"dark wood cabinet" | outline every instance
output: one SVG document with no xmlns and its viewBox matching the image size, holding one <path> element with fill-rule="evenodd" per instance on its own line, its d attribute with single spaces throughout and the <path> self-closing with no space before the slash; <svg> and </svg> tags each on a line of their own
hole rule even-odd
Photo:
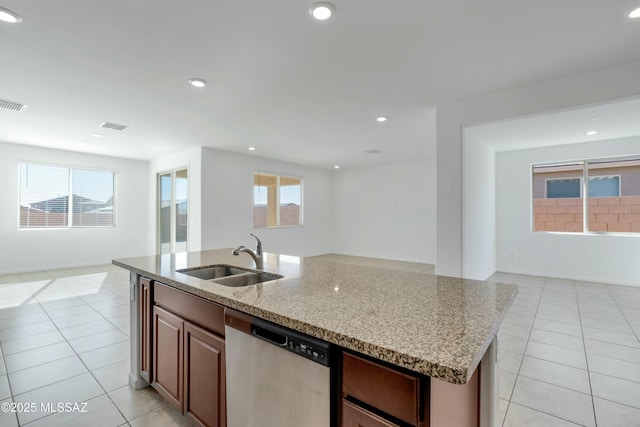
<svg viewBox="0 0 640 427">
<path fill-rule="evenodd" d="M 418 427 L 429 427 L 429 378 L 356 355 L 344 351 L 342 359 L 342 395 L 343 399 L 342 412 L 342 427 L 370 427 L 395 426 L 400 424 Z M 366 408 L 375 408 L 376 415 Z"/>
<path fill-rule="evenodd" d="M 152 327 L 153 317 L 153 310 L 152 283 L 150 279 L 140 277 L 139 282 L 139 294 L 138 299 L 139 303 L 140 325 L 140 359 L 140 376 L 146 381 L 150 383 L 152 379 L 151 367 L 152 363 L 152 337 L 153 331 Z"/>
<path fill-rule="evenodd" d="M 184 328 L 184 413 L 195 425 L 215 427 L 225 426 L 226 404 L 225 398 L 226 394 L 225 371 L 225 343 L 224 339 L 186 321 Z"/>
<path fill-rule="evenodd" d="M 182 407 L 183 399 L 183 345 L 184 323 L 182 319 L 155 305 L 153 309 L 154 317 L 154 346 L 153 357 L 154 361 L 152 386 L 166 399 L 176 407 Z"/>
<path fill-rule="evenodd" d="M 401 427 L 400 426 L 377 415 L 346 400 L 343 400 L 342 411 L 342 426 L 345 427 Z"/>
<path fill-rule="evenodd" d="M 153 285 L 153 324 L 152 349 L 152 386 L 173 405 L 180 408 L 193 425 L 211 427 L 226 427 L 225 343 L 224 336 L 224 307 L 156 282 Z"/>
</svg>

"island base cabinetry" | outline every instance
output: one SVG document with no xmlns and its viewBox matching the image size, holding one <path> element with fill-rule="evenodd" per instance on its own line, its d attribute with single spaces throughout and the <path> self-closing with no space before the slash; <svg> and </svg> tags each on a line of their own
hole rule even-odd
<svg viewBox="0 0 640 427">
<path fill-rule="evenodd" d="M 342 427 L 367 427 L 400 426 L 429 427 L 429 378 L 415 373 L 411 373 L 379 363 L 371 359 L 344 352 L 342 360 L 342 395 L 343 399 L 342 410 Z"/>
<path fill-rule="evenodd" d="M 184 388 L 185 392 L 184 405 L 184 413 L 195 425 L 210 426 L 225 426 L 226 405 L 225 400 L 226 393 L 225 386 L 225 339 L 187 322 L 184 328 L 184 349 L 185 353 L 184 368 Z"/>
<path fill-rule="evenodd" d="M 183 399 L 183 375 L 182 371 L 183 365 L 183 352 L 184 320 L 157 306 L 153 307 L 154 319 L 154 342 L 153 357 L 154 363 L 152 385 L 164 398 L 177 407 L 181 407 Z"/>
<path fill-rule="evenodd" d="M 390 365 L 367 357 L 344 352 L 342 359 L 342 388 L 341 427 L 464 427 L 493 426 L 493 421 L 481 423 L 480 419 L 481 399 L 480 390 L 481 368 L 477 369 L 466 384 L 458 385 L 438 380 Z"/>
<path fill-rule="evenodd" d="M 140 276 L 139 281 L 138 308 L 140 315 L 140 332 L 139 337 L 140 341 L 140 362 L 139 366 L 140 370 L 139 375 L 143 379 L 149 384 L 152 380 L 152 374 L 151 370 L 152 358 L 151 359 L 152 343 L 151 339 L 153 315 L 152 311 L 153 307 L 152 284 L 151 280 Z"/>
<path fill-rule="evenodd" d="M 226 427 L 226 404 L 224 320 L 224 308 L 215 303 L 209 302 L 156 282 L 153 287 L 154 291 L 153 322 L 153 347 L 152 354 L 153 364 L 151 385 L 170 403 L 181 410 L 193 425 L 211 427 Z"/>
<path fill-rule="evenodd" d="M 347 400 L 343 400 L 342 409 L 342 427 L 400 427 L 399 424 L 394 423 L 383 418 Z"/>
</svg>

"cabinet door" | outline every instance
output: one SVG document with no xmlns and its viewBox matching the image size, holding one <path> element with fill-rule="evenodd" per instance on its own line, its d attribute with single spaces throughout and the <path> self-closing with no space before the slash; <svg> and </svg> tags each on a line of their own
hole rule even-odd
<svg viewBox="0 0 640 427">
<path fill-rule="evenodd" d="M 225 342 L 223 338 L 185 321 L 184 335 L 185 339 L 184 388 L 185 386 L 184 411 L 185 415 L 196 425 L 211 427 L 226 427 L 226 408 L 225 359 Z"/>
<path fill-rule="evenodd" d="M 183 397 L 183 340 L 184 320 L 155 305 L 153 311 L 154 315 L 153 360 L 153 379 L 152 386 L 173 405 L 181 408 Z"/>
<path fill-rule="evenodd" d="M 398 425 L 382 418 L 348 401 L 343 400 L 343 404 L 342 427 L 399 427 Z"/>
<path fill-rule="evenodd" d="M 152 315 L 152 285 L 150 280 L 140 276 L 139 297 L 139 302 L 140 324 L 141 328 L 140 333 L 140 342 L 141 346 L 140 357 L 140 376 L 148 382 L 151 382 L 151 355 L 152 351 L 151 342 L 153 316 Z"/>
</svg>

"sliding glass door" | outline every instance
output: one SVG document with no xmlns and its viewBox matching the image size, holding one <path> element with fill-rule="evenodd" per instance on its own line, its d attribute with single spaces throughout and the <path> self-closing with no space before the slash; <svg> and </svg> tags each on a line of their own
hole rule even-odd
<svg viewBox="0 0 640 427">
<path fill-rule="evenodd" d="M 158 228 L 157 232 L 158 250 L 158 254 L 163 254 L 181 252 L 187 252 L 188 220 L 188 169 L 180 169 L 158 174 L 158 214 L 157 218 Z"/>
</svg>

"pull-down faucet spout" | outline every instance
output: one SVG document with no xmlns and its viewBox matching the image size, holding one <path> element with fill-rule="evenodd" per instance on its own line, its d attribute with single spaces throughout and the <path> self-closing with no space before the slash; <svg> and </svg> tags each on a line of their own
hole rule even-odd
<svg viewBox="0 0 640 427">
<path fill-rule="evenodd" d="M 252 233 L 249 234 L 254 237 L 257 241 L 257 246 L 255 252 L 252 250 L 242 245 L 236 248 L 231 253 L 236 256 L 240 255 L 240 253 L 244 252 L 250 255 L 254 260 L 256 267 L 256 269 L 261 270 L 263 269 L 263 259 L 262 244 L 259 238 Z"/>
</svg>

